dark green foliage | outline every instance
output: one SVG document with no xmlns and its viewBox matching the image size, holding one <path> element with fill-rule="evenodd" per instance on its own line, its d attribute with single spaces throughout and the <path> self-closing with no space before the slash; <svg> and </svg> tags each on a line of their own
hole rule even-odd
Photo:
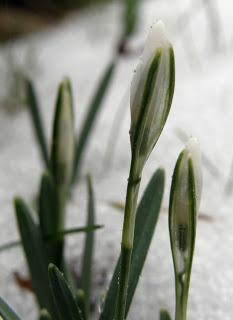
<svg viewBox="0 0 233 320">
<path fill-rule="evenodd" d="M 47 308 L 53 315 L 53 303 L 52 301 L 48 283 L 47 266 L 48 268 L 48 258 L 47 258 L 44 245 L 39 228 L 34 222 L 32 218 L 31 214 L 25 203 L 18 197 L 15 201 L 15 205 L 16 217 L 23 247 L 24 251 L 27 261 L 30 273 L 31 282 L 37 298 L 40 308 Z"/>
<path fill-rule="evenodd" d="M 58 221 L 57 217 L 58 211 L 57 204 L 56 191 L 54 183 L 50 175 L 46 173 L 42 175 L 40 190 L 39 199 L 39 218 L 40 228 L 43 240 L 52 235 L 56 235 L 58 227 L 57 225 Z M 49 238 L 45 245 L 48 257 L 49 262 L 57 263 L 59 255 L 59 243 L 53 238 Z"/>
<path fill-rule="evenodd" d="M 114 60 L 109 64 L 105 70 L 94 95 L 90 103 L 87 113 L 86 118 L 85 118 L 78 138 L 76 142 L 75 151 L 74 161 L 73 176 L 73 181 L 74 183 L 79 174 L 81 163 L 82 157 L 88 141 L 90 135 L 96 120 L 96 118 L 103 104 L 103 101 L 106 95 L 113 77 L 116 65 L 116 61 Z"/>
<path fill-rule="evenodd" d="M 64 277 L 61 272 L 57 269 L 55 265 L 51 264 L 50 263 L 48 272 L 49 276 L 49 280 L 50 286 L 54 300 L 59 316 L 60 320 L 83 320 L 80 309 L 79 309 L 74 297 Z"/>
<path fill-rule="evenodd" d="M 40 110 L 38 101 L 33 83 L 29 80 L 27 79 L 25 80 L 26 92 L 26 97 L 27 101 L 26 101 L 30 114 L 32 123 L 32 127 L 33 127 L 36 139 L 38 143 L 42 159 L 46 168 L 48 169 L 49 167 L 49 155 L 48 148 L 45 135 L 44 126 L 41 115 L 41 110 Z"/>
<path fill-rule="evenodd" d="M 91 293 L 92 269 L 93 261 L 94 239 L 94 232 L 88 232 L 90 233 L 86 233 L 85 240 L 84 251 L 83 249 L 82 271 L 81 286 L 84 292 L 85 304 L 85 312 L 86 318 L 89 318 L 90 305 Z M 93 189 L 92 185 L 91 178 L 90 176 L 87 177 L 88 193 L 88 203 L 87 222 L 87 226 L 93 226 L 95 223 L 95 207 Z"/>
</svg>

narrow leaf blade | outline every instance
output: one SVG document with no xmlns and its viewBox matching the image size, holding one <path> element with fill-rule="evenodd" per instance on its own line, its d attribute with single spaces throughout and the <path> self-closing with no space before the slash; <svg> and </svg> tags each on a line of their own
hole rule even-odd
<svg viewBox="0 0 233 320">
<path fill-rule="evenodd" d="M 7 251 L 14 248 L 21 246 L 21 242 L 20 240 L 17 240 L 10 242 L 0 246 L 0 253 L 6 251 Z"/>
<path fill-rule="evenodd" d="M 93 254 L 94 248 L 94 232 L 88 232 L 90 233 L 86 233 L 85 240 L 83 255 L 82 264 L 82 271 L 81 286 L 84 292 L 85 298 L 85 312 L 86 318 L 89 318 L 90 304 L 91 289 L 92 273 Z M 88 207 L 87 222 L 87 226 L 89 227 L 95 224 L 95 207 L 93 190 L 91 178 L 90 176 L 87 177 L 88 193 Z"/>
<path fill-rule="evenodd" d="M 35 89 L 33 84 L 30 80 L 26 79 L 25 81 L 26 89 L 27 104 L 29 109 L 31 119 L 36 139 L 40 148 L 41 156 L 44 162 L 45 167 L 49 169 L 49 157 L 48 148 L 45 136 L 44 125 L 42 120 L 41 113 L 36 95 Z"/>
<path fill-rule="evenodd" d="M 40 229 L 43 239 L 47 239 L 48 235 L 53 235 L 57 233 L 58 225 L 58 221 L 57 214 L 58 216 L 57 206 L 57 202 L 55 186 L 52 178 L 47 172 L 42 175 L 39 197 L 39 217 Z M 45 245 L 48 258 L 49 262 L 58 263 L 59 255 L 60 244 L 52 237 L 49 242 L 48 240 Z"/>
<path fill-rule="evenodd" d="M 19 316 L 15 313 L 5 301 L 1 298 L 0 299 L 0 316 L 5 320 L 20 320 Z"/>
<path fill-rule="evenodd" d="M 83 123 L 79 137 L 76 143 L 75 150 L 74 164 L 73 173 L 73 182 L 75 182 L 75 179 L 78 177 L 82 158 L 85 149 L 90 135 L 92 130 L 95 123 L 96 118 L 103 104 L 104 97 L 105 97 L 109 88 L 111 81 L 113 77 L 116 65 L 116 60 L 110 63 L 104 71 L 104 73 L 100 81 L 96 91 L 92 99 L 85 119 Z"/>
<path fill-rule="evenodd" d="M 131 35 L 134 31 L 137 23 L 138 18 L 138 14 L 139 0 L 123 0 L 124 4 L 124 14 L 123 18 L 124 26 L 124 36 L 127 37 Z"/>
<path fill-rule="evenodd" d="M 54 238 L 60 239 L 61 238 L 71 235 L 73 235 L 81 233 L 86 233 L 90 232 L 95 231 L 104 227 L 104 225 L 98 225 L 97 224 L 93 225 L 80 227 L 76 227 L 63 230 L 58 233 L 54 234 L 46 235 L 48 236 L 43 237 L 44 242 L 48 241 Z M 10 242 L 0 246 L 0 253 L 18 247 L 20 247 L 22 244 L 20 240 L 17 240 Z"/>
<path fill-rule="evenodd" d="M 43 237 L 43 240 L 44 242 L 49 241 L 54 238 L 60 239 L 65 237 L 67 236 L 74 235 L 78 233 L 86 233 L 98 230 L 98 229 L 102 229 L 104 226 L 105 225 L 96 224 L 92 226 L 91 225 L 89 226 L 79 227 L 67 229 L 61 231 L 55 234 L 50 234 L 45 237 Z M 16 248 L 21 246 L 22 244 L 20 240 L 14 240 L 16 241 L 9 242 L 1 246 L 0 247 L 0 253 L 4 252 L 4 251 Z"/>
<path fill-rule="evenodd" d="M 126 310 L 126 316 L 128 312 L 140 277 L 155 228 L 160 210 L 164 188 L 164 172 L 162 169 L 158 169 L 152 177 L 146 189 L 138 207 L 136 216 L 135 233 L 132 257 L 127 301 Z M 100 320 L 110 320 L 114 319 L 115 304 L 117 296 L 118 286 L 118 280 L 120 268 L 120 257 L 119 257 L 109 288 L 100 318 Z"/>
<path fill-rule="evenodd" d="M 39 304 L 41 308 L 47 308 L 51 313 L 53 310 L 53 304 L 49 289 L 48 280 L 47 270 L 48 262 L 47 258 L 45 254 L 44 246 L 42 240 L 39 230 L 32 219 L 30 212 L 25 203 L 21 199 L 17 198 L 15 201 L 15 205 L 16 217 L 23 247 L 24 251 L 27 261 L 30 273 L 32 284 L 34 290 Z"/>
<path fill-rule="evenodd" d="M 57 268 L 55 265 L 51 264 L 50 263 L 48 271 L 50 286 L 54 300 L 55 303 L 61 320 L 65 319 L 68 320 L 81 320 L 83 319 L 81 313 L 81 311 L 79 310 L 75 300 L 71 291 L 65 279 L 62 274 Z"/>
</svg>

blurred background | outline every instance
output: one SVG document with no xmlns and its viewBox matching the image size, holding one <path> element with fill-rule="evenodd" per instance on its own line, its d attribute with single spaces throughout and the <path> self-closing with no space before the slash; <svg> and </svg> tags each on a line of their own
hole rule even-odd
<svg viewBox="0 0 233 320">
<path fill-rule="evenodd" d="M 62 78 L 67 75 L 71 78 L 74 94 L 77 135 L 87 114 L 88 107 L 106 67 L 114 60 L 116 67 L 83 157 L 82 168 L 82 177 L 88 172 L 92 174 L 96 191 L 98 222 L 105 225 L 104 230 L 98 232 L 95 269 L 106 269 L 107 279 L 101 289 L 103 293 L 119 252 L 122 221 L 122 212 L 113 208 L 124 203 L 124 199 L 130 159 L 130 149 L 128 133 L 130 124 L 129 105 L 129 94 L 131 78 L 141 52 L 150 26 L 160 18 L 166 23 L 168 36 L 174 47 L 176 59 L 176 86 L 173 104 L 169 118 L 158 144 L 147 164 L 142 182 L 142 191 L 157 166 L 163 166 L 166 171 L 166 191 L 159 223 L 134 302 L 129 319 L 157 319 L 158 310 L 163 307 L 168 308 L 172 314 L 174 306 L 174 289 L 172 265 L 168 237 L 167 216 L 168 198 L 172 172 L 177 157 L 188 137 L 195 136 L 199 139 L 203 154 L 204 186 L 190 294 L 189 319 L 209 320 L 232 319 L 233 311 L 232 299 L 233 291 L 232 283 L 233 279 L 232 267 L 233 227 L 232 213 L 233 197 L 233 152 L 232 148 L 233 92 L 232 88 L 233 70 L 233 2 L 225 0 L 125 0 L 87 0 L 51 1 L 21 0 L 12 1 L 0 0 L 0 212 L 0 245 L 18 238 L 11 199 L 19 193 L 31 204 L 37 192 L 42 166 L 26 108 L 23 81 L 25 76 L 32 78 L 37 90 L 48 140 L 51 135 L 51 126 L 57 87 Z M 16 269 L 27 275 L 21 249 L 13 249 L 8 252 L 0 253 L 0 294 L 26 319 L 34 319 L 36 311 L 32 296 L 15 285 L 13 274 Z M 68 225 L 81 224 L 85 221 L 86 192 L 85 181 L 81 179 L 74 191 L 68 210 Z M 80 255 L 79 244 L 83 240 L 79 236 L 69 239 L 66 255 L 75 260 Z"/>
</svg>

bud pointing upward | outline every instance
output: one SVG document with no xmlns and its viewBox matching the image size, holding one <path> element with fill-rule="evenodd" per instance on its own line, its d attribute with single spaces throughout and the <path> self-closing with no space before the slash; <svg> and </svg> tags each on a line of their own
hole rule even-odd
<svg viewBox="0 0 233 320">
<path fill-rule="evenodd" d="M 169 222 L 170 240 L 174 266 L 176 289 L 176 320 L 185 320 L 187 307 L 188 295 L 191 272 L 193 256 L 195 244 L 196 226 L 196 218 L 198 213 L 202 188 L 201 155 L 198 142 L 193 138 L 188 141 L 185 149 L 181 153 L 176 164 L 172 181 L 169 208 Z"/>
<path fill-rule="evenodd" d="M 150 154 L 160 135 L 164 126 L 170 110 L 174 91 L 175 77 L 175 65 L 173 48 L 166 36 L 164 24 L 160 21 L 153 25 L 146 41 L 144 52 L 137 67 L 132 81 L 130 102 L 131 110 L 131 126 L 130 130 L 131 146 L 133 155 L 139 157 L 139 167 L 141 171 L 144 164 Z"/>
<path fill-rule="evenodd" d="M 115 320 L 121 320 L 125 319 L 126 304 L 128 291 L 132 251 L 133 253 L 134 235 L 137 201 L 141 178 L 144 165 L 158 139 L 165 124 L 171 105 L 174 91 L 175 75 L 175 65 L 173 49 L 166 37 L 163 22 L 159 22 L 152 26 L 146 42 L 144 51 L 132 81 L 130 102 L 131 112 L 131 126 L 130 131 L 131 149 L 132 155 L 127 189 L 123 228 L 122 234 L 121 255 L 121 261 L 119 279 L 118 295 L 116 305 Z"/>
</svg>

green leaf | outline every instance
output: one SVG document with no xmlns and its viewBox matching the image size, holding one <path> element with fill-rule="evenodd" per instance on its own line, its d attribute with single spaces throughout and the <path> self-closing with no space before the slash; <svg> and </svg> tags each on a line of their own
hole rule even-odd
<svg viewBox="0 0 233 320">
<path fill-rule="evenodd" d="M 171 320 L 171 318 L 168 312 L 169 311 L 163 310 L 161 310 L 160 313 L 160 320 Z"/>
<path fill-rule="evenodd" d="M 15 203 L 16 217 L 23 247 L 24 251 L 27 261 L 30 273 L 31 278 L 32 286 L 34 290 L 40 307 L 48 309 L 52 314 L 53 310 L 53 303 L 49 288 L 47 271 L 48 261 L 46 256 L 43 242 L 38 228 L 31 217 L 31 213 L 22 199 L 16 198 Z"/>
<path fill-rule="evenodd" d="M 91 233 L 96 230 L 103 228 L 103 225 L 90 225 L 88 226 L 72 228 L 65 230 L 63 230 L 54 235 L 49 235 L 44 239 L 47 240 L 48 240 L 55 237 L 56 238 L 63 238 L 65 236 L 72 235 L 78 233 Z"/>
<path fill-rule="evenodd" d="M 21 242 L 20 240 L 16 240 L 5 244 L 1 246 L 0 247 L 0 253 L 14 248 L 21 246 Z"/>
<path fill-rule="evenodd" d="M 39 219 L 41 232 L 44 237 L 49 234 L 53 234 L 56 232 L 57 228 L 55 225 L 57 212 L 56 201 L 56 197 L 55 186 L 53 181 L 49 173 L 44 173 L 42 176 L 39 197 Z"/>
<path fill-rule="evenodd" d="M 103 104 L 104 97 L 105 97 L 109 88 L 111 81 L 113 77 L 116 65 L 116 60 L 110 63 L 104 71 L 104 73 L 100 81 L 96 91 L 92 99 L 82 126 L 79 137 L 76 143 L 75 150 L 74 164 L 72 181 L 75 182 L 75 179 L 78 178 L 79 173 L 81 164 L 82 157 L 92 130 L 95 123 L 96 118 Z"/>
<path fill-rule="evenodd" d="M 39 320 L 52 320 L 52 319 L 49 313 L 46 309 L 42 309 L 40 312 Z"/>
<path fill-rule="evenodd" d="M 45 242 L 52 239 L 56 238 L 58 239 L 62 238 L 66 236 L 73 235 L 79 233 L 86 233 L 94 231 L 100 229 L 104 227 L 103 225 L 91 225 L 93 226 L 88 226 L 72 228 L 64 230 L 61 231 L 56 234 L 47 235 L 47 236 L 42 239 L 45 241 Z M 0 247 L 0 253 L 7 250 L 21 246 L 22 244 L 20 240 L 16 240 L 5 244 L 1 246 Z"/>
<path fill-rule="evenodd" d="M 78 307 L 71 291 L 65 279 L 62 274 L 57 268 L 55 265 L 51 264 L 50 263 L 48 271 L 50 286 L 53 296 L 60 318 L 60 320 L 83 320 L 81 313 L 81 312 Z"/>
<path fill-rule="evenodd" d="M 139 0 L 123 0 L 124 4 L 124 14 L 123 18 L 124 26 L 124 37 L 130 36 L 134 31 L 137 23 L 138 17 L 138 12 Z"/>
<path fill-rule="evenodd" d="M 126 311 L 126 315 L 127 315 L 138 283 L 151 242 L 157 222 L 162 200 L 164 189 L 164 172 L 162 169 L 158 169 L 152 177 L 145 191 L 138 207 L 136 217 L 135 232 L 131 264 Z M 115 304 L 117 296 L 118 286 L 118 280 L 120 268 L 120 257 L 119 257 L 107 294 L 101 315 L 99 320 L 111 320 L 114 318 Z"/>
<path fill-rule="evenodd" d="M 58 222 L 57 214 L 58 216 L 56 191 L 54 183 L 49 173 L 45 173 L 42 175 L 41 184 L 39 198 L 39 218 L 40 228 L 43 239 L 47 238 L 49 234 L 52 235 L 56 234 L 58 229 L 58 225 L 56 225 Z M 52 237 L 51 241 L 47 241 L 45 246 L 49 262 L 57 263 L 60 258 L 60 241 L 59 243 Z"/>
<path fill-rule="evenodd" d="M 91 291 L 92 273 L 93 256 L 94 244 L 94 232 L 92 232 L 86 233 L 84 248 L 83 252 L 81 280 L 81 286 L 84 292 L 85 296 L 85 315 L 87 319 L 89 318 L 90 304 Z M 95 207 L 93 190 L 91 178 L 90 176 L 87 177 L 88 193 L 88 203 L 87 226 L 90 226 L 89 227 L 95 224 Z"/>
<path fill-rule="evenodd" d="M 19 316 L 14 312 L 2 298 L 0 298 L 0 316 L 5 320 L 20 320 Z"/>
<path fill-rule="evenodd" d="M 46 141 L 44 127 L 38 102 L 36 95 L 35 89 L 32 82 L 28 79 L 25 80 L 26 91 L 26 95 L 27 103 L 29 110 L 33 127 L 36 139 L 40 148 L 41 156 L 44 162 L 45 167 L 49 169 L 49 156 L 47 143 Z"/>
</svg>

